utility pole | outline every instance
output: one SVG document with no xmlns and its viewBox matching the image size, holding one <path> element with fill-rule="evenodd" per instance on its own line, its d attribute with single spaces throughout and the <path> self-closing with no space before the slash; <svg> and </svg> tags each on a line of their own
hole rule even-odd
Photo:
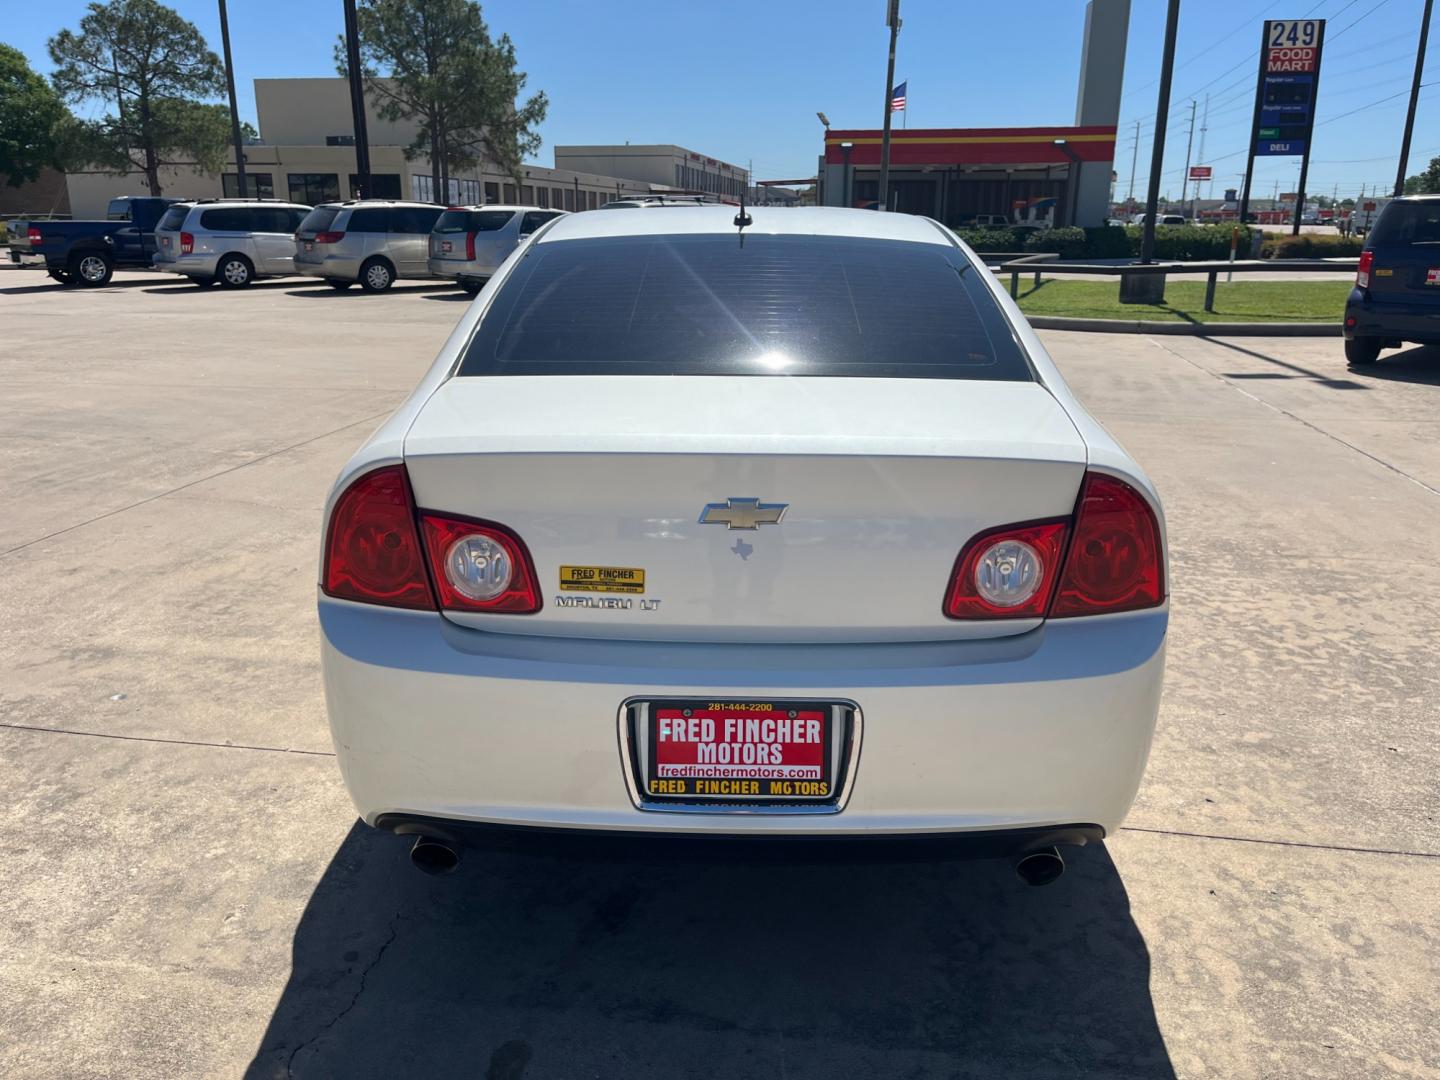
<svg viewBox="0 0 1440 1080">
<path fill-rule="evenodd" d="M 1180 0 L 1169 0 L 1153 140 L 1151 169 L 1149 178 L 1146 211 L 1143 229 L 1140 263 L 1149 263 L 1153 261 L 1158 204 L 1174 62 Z"/>
<path fill-rule="evenodd" d="M 246 197 L 246 183 L 245 158 L 237 106 L 231 49 L 228 27 L 226 0 L 219 0 L 219 14 L 231 123 L 236 165 L 238 194 L 241 199 Z M 257 187 L 256 196 L 259 192 Z"/>
<path fill-rule="evenodd" d="M 359 197 L 371 197 L 372 184 L 367 125 L 359 44 L 358 22 L 354 0 L 344 0 L 344 7 L 347 67 L 353 120 L 357 175 L 359 191 L 354 193 Z M 439 200 L 441 193 L 432 192 L 432 199 Z"/>
<path fill-rule="evenodd" d="M 1133 206 L 1133 199 L 1134 185 L 1138 155 L 1138 146 L 1140 139 L 1140 133 L 1141 121 L 1137 120 L 1135 124 L 1135 134 L 1132 146 L 1132 164 L 1126 202 Z"/>
<path fill-rule="evenodd" d="M 1425 0 L 1409 104 L 1400 153 L 1394 192 L 1395 197 L 1403 196 L 1414 122 L 1422 79 L 1425 54 L 1432 11 L 1433 0 Z"/>
<path fill-rule="evenodd" d="M 888 189 L 892 116 L 891 105 L 897 36 L 902 23 L 899 14 L 900 0 L 887 0 L 887 24 L 890 28 L 885 97 L 880 174 L 878 188 L 878 202 L 880 210 L 889 210 Z"/>
<path fill-rule="evenodd" d="M 1189 185 L 1190 181 L 1189 173 L 1195 125 L 1197 102 L 1192 98 L 1191 107 L 1189 133 L 1187 137 L 1187 148 L 1186 161 L 1182 177 L 1182 186 L 1181 193 L 1182 209 L 1186 189 Z"/>
<path fill-rule="evenodd" d="M 1197 162 L 1203 165 L 1206 159 L 1205 152 L 1206 135 L 1208 128 L 1209 93 L 1207 91 L 1205 99 L 1200 129 L 1200 138 L 1197 156 Z M 1194 183 L 1192 194 L 1190 218 L 1195 219 L 1195 203 L 1198 199 L 1198 192 L 1201 181 L 1197 179 Z"/>
</svg>

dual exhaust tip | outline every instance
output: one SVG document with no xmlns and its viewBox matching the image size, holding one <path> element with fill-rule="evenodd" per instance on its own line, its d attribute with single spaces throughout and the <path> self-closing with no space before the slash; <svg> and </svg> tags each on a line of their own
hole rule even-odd
<svg viewBox="0 0 1440 1080">
<path fill-rule="evenodd" d="M 460 864 L 460 852 L 457 846 L 442 838 L 420 835 L 410 850 L 410 860 L 416 868 L 427 875 L 442 876 L 454 872 Z M 1036 887 L 1051 884 L 1062 876 L 1066 865 L 1056 847 L 1051 846 L 1026 853 L 1017 858 L 1014 865 L 1017 876 L 1028 886 Z"/>
</svg>

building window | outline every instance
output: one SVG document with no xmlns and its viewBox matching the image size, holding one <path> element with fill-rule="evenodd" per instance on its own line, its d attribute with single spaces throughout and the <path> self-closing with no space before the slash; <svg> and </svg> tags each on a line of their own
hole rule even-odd
<svg viewBox="0 0 1440 1080">
<path fill-rule="evenodd" d="M 551 189 L 552 196 L 551 203 L 551 208 L 560 209 L 563 205 L 563 199 L 564 193 L 561 188 L 556 187 Z"/>
<path fill-rule="evenodd" d="M 521 190 L 521 202 L 527 205 L 533 205 L 534 201 L 534 189 L 532 185 L 522 185 Z"/>
<path fill-rule="evenodd" d="M 327 202 L 340 201 L 339 174 L 313 173 L 291 173 L 287 175 L 289 199 L 294 202 L 312 206 Z"/>
<path fill-rule="evenodd" d="M 485 194 L 485 201 L 487 204 L 500 202 L 500 193 L 499 184 L 494 182 L 487 182 L 484 184 Z"/>
<path fill-rule="evenodd" d="M 222 191 L 225 198 L 249 197 L 274 198 L 273 173 L 264 173 L 246 172 L 246 190 L 242 193 L 238 188 L 238 173 L 222 173 Z"/>
<path fill-rule="evenodd" d="M 549 208 L 549 189 L 543 186 L 535 188 L 536 204 L 540 207 L 545 208 Z"/>
<path fill-rule="evenodd" d="M 563 189 L 563 199 L 564 209 L 568 211 L 573 211 L 576 209 L 574 203 L 574 192 L 570 187 Z"/>
<path fill-rule="evenodd" d="M 352 134 L 348 135 L 326 135 L 326 146 L 345 146 L 349 147 L 355 145 L 355 136 Z"/>
<path fill-rule="evenodd" d="M 434 189 L 432 177 L 428 175 L 412 174 L 412 198 L 416 201 L 433 202 Z"/>
<path fill-rule="evenodd" d="M 402 199 L 400 174 L 391 174 L 371 173 L 371 189 L 363 194 L 365 198 Z M 354 198 L 361 189 L 359 174 L 348 174 L 349 196 Z"/>
<path fill-rule="evenodd" d="M 508 183 L 504 185 L 504 199 L 507 204 L 514 204 L 516 197 L 516 191 L 514 183 Z"/>
<path fill-rule="evenodd" d="M 593 190 L 587 192 L 587 208 L 593 210 L 597 208 L 597 193 Z"/>
</svg>

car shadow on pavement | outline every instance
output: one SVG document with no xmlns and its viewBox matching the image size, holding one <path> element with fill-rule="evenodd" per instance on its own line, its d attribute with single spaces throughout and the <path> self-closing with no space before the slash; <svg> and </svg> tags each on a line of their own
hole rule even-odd
<svg viewBox="0 0 1440 1080">
<path fill-rule="evenodd" d="M 1350 373 L 1358 378 L 1383 380 L 1440 386 L 1440 347 L 1428 346 L 1415 346 L 1398 353 L 1383 354 L 1377 363 L 1350 367 Z"/>
<path fill-rule="evenodd" d="M 0 295 L 14 295 L 47 291 L 73 290 L 78 293 L 99 292 L 117 288 L 133 288 L 158 285 L 154 277 L 126 280 L 115 278 L 103 286 L 87 287 L 57 282 L 47 277 L 42 281 L 27 285 L 0 288 Z"/>
<path fill-rule="evenodd" d="M 1049 888 L 1026 888 L 1003 861 L 862 864 L 681 862 L 654 857 L 643 862 L 470 852 L 452 877 L 426 878 L 407 864 L 408 841 L 356 823 L 313 892 L 294 936 L 291 974 L 247 1072 L 248 1078 L 305 1077 L 485 1076 L 489 1080 L 579 1076 L 872 1077 L 1174 1077 L 1151 1003 L 1149 951 L 1131 917 L 1126 892 L 1103 844 L 1068 851 L 1069 873 Z"/>
<path fill-rule="evenodd" d="M 296 289 L 292 281 L 289 295 L 308 298 L 331 299 L 339 299 L 401 293 L 418 293 L 431 292 L 448 288 L 444 284 L 424 283 L 405 285 L 394 285 L 380 294 L 370 294 L 356 284 L 350 288 L 341 290 L 326 286 L 322 288 Z"/>
</svg>

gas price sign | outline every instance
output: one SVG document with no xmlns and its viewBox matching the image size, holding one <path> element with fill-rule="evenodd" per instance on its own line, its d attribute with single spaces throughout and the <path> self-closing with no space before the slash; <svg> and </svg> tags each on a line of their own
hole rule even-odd
<svg viewBox="0 0 1440 1080">
<path fill-rule="evenodd" d="M 1264 24 L 1253 138 L 1255 156 L 1301 156 L 1307 152 L 1314 124 L 1314 109 L 1322 54 L 1325 20 L 1268 20 Z"/>
</svg>

